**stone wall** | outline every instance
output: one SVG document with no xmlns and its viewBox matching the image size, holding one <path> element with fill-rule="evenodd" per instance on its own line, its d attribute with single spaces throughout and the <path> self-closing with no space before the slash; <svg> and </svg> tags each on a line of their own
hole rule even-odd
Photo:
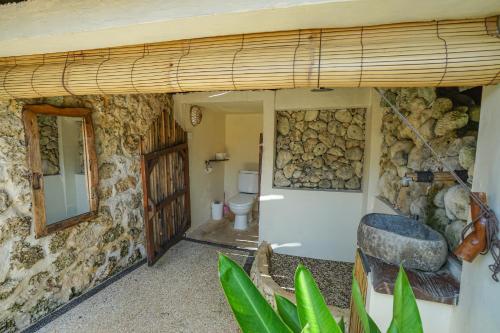
<svg viewBox="0 0 500 333">
<path fill-rule="evenodd" d="M 157 95 L 101 96 L 65 97 L 34 100 L 20 100 L 0 101 L 0 192 L 0 331 L 12 331 L 26 327 L 53 310 L 142 258 L 144 254 L 143 218 L 139 147 L 140 139 L 154 119 L 165 108 L 172 108 L 170 95 Z M 21 111 L 25 103 L 47 103 L 58 106 L 73 107 L 86 107 L 92 109 L 96 140 L 96 147 L 99 169 L 99 212 L 95 219 L 39 239 L 34 235 L 24 133 Z"/>
<path fill-rule="evenodd" d="M 442 233 L 446 238 L 451 250 L 459 243 L 461 232 L 466 223 L 469 207 L 469 199 L 466 190 L 453 183 L 412 183 L 407 187 L 401 186 L 401 179 L 407 172 L 420 171 L 446 171 L 437 160 L 415 135 L 388 107 L 383 118 L 382 133 L 384 138 L 383 142 L 381 164 L 381 175 L 379 183 L 380 194 L 404 214 L 418 216 L 420 220 Z M 471 97 L 466 92 L 460 93 L 458 89 L 410 88 L 386 90 L 386 97 L 400 108 L 411 124 L 418 130 L 449 166 L 456 170 L 466 170 L 469 177 L 467 182 L 472 183 L 480 108 L 478 100 Z"/>
<path fill-rule="evenodd" d="M 302 188 L 326 190 L 361 190 L 365 140 L 365 108 L 354 109 L 291 111 L 276 111 L 277 120 L 276 147 L 274 175 L 274 186 L 282 188 Z"/>
<path fill-rule="evenodd" d="M 38 115 L 37 118 L 39 128 L 40 146 L 40 150 L 42 165 L 42 171 L 43 175 L 56 175 L 60 173 L 59 148 L 59 144 L 58 140 L 59 136 L 57 118 L 56 116 L 42 115 Z"/>
</svg>

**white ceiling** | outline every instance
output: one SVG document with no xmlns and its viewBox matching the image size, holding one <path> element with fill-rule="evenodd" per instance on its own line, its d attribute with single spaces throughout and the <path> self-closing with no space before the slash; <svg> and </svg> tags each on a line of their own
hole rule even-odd
<svg viewBox="0 0 500 333">
<path fill-rule="evenodd" d="M 456 0 L 343 0 L 187 0 L 180 1 L 170 0 L 91 0 L 79 1 L 57 0 L 31 0 L 23 3 L 0 5 L 0 56 L 21 55 L 106 47 L 221 35 L 306 28 L 355 26 L 439 19 L 468 18 L 481 17 L 500 14 L 500 0 L 476 0 L 472 1 Z"/>
<path fill-rule="evenodd" d="M 238 114 L 259 113 L 263 112 L 263 107 L 262 103 L 258 102 L 252 102 L 242 101 L 240 102 L 223 102 L 205 103 L 201 103 L 195 104 L 201 107 L 203 111 L 215 112 L 219 112 L 227 114 Z"/>
</svg>

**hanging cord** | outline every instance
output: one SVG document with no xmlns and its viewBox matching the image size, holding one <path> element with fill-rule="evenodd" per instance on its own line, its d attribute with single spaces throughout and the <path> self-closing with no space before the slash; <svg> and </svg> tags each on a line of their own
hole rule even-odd
<svg viewBox="0 0 500 333">
<path fill-rule="evenodd" d="M 363 40 L 364 26 L 361 27 L 360 36 L 360 46 L 361 50 L 360 59 L 360 73 L 359 77 L 358 88 L 361 87 L 363 76 L 364 55 L 364 47 Z"/>
<path fill-rule="evenodd" d="M 192 39 L 189 39 L 188 42 L 188 49 L 186 53 L 183 48 L 183 54 L 179 57 L 177 64 L 176 73 L 176 82 L 180 92 L 184 92 L 184 91 L 181 86 L 179 79 L 179 70 L 181 62 L 184 57 L 189 55 L 191 48 L 191 43 Z"/>
<path fill-rule="evenodd" d="M 489 208 L 488 211 L 481 210 L 481 212 L 479 216 L 462 230 L 461 239 L 463 241 L 467 235 L 469 231 L 474 225 L 477 221 L 484 217 L 487 221 L 486 226 L 486 245 L 485 250 L 480 254 L 485 255 L 490 251 L 492 256 L 495 262 L 487 267 L 493 272 L 492 277 L 496 282 L 500 281 L 498 276 L 496 275 L 500 273 L 500 240 L 497 235 L 499 231 L 498 220 L 495 214 Z"/>
<path fill-rule="evenodd" d="M 32 90 L 40 97 L 42 97 L 42 95 L 36 90 L 34 86 L 33 81 L 35 77 L 35 73 L 43 66 L 45 65 L 45 54 L 43 54 L 42 59 L 42 63 L 37 66 L 33 71 L 32 73 L 30 82 Z"/>
<path fill-rule="evenodd" d="M 236 60 L 238 54 L 243 50 L 245 39 L 245 34 L 242 34 L 241 40 L 241 44 L 239 49 L 235 52 L 232 60 L 231 71 L 231 77 L 234 90 L 238 90 L 237 89 L 234 78 L 234 67 Z"/>
<path fill-rule="evenodd" d="M 487 254 L 490 249 L 494 260 L 494 263 L 488 267 L 492 272 L 492 278 L 499 283 L 499 279 L 496 275 L 500 273 L 500 241 L 498 238 L 498 220 L 493 210 L 478 197 L 469 187 L 430 145 L 421 134 L 389 99 L 385 95 L 383 90 L 379 88 L 374 88 L 385 102 L 400 119 L 418 138 L 429 150 L 443 167 L 448 170 L 453 177 L 459 184 L 463 188 L 464 188 L 471 198 L 481 209 L 478 219 L 483 217 L 487 220 L 486 229 L 486 250 L 482 254 Z M 465 227 L 462 233 L 462 241 L 467 232 L 474 223 L 471 223 Z"/>
<path fill-rule="evenodd" d="M 490 251 L 491 249 L 491 254 L 494 260 L 494 263 L 488 266 L 491 271 L 493 272 L 492 277 L 496 282 L 499 282 L 499 277 L 496 275 L 500 273 L 500 241 L 497 237 L 492 243 L 491 246 Z"/>
<path fill-rule="evenodd" d="M 135 67 L 137 62 L 140 60 L 144 59 L 146 55 L 146 52 L 147 44 L 144 44 L 143 47 L 143 52 L 142 56 L 134 60 L 131 70 L 130 77 L 131 84 L 133 88 L 136 92 L 140 94 L 140 92 L 135 85 L 133 76 Z M 148 50 L 148 56 L 149 54 L 149 48 Z"/>
<path fill-rule="evenodd" d="M 296 88 L 295 72 L 295 68 L 297 52 L 300 46 L 301 42 L 301 31 L 299 28 L 298 41 L 297 45 L 294 51 L 293 62 L 293 73 L 292 71 L 293 79 L 293 87 Z"/>
<path fill-rule="evenodd" d="M 3 88 L 6 93 L 12 98 L 10 99 L 16 99 L 16 97 L 7 90 L 6 84 L 7 78 L 9 74 L 13 69 L 17 67 L 16 57 L 15 59 L 14 57 L 14 65 L 7 70 L 4 75 L 3 82 Z"/>
<path fill-rule="evenodd" d="M 320 33 L 319 48 L 318 68 L 317 85 L 316 89 L 320 89 L 321 68 L 322 52 L 322 45 L 323 33 L 323 29 L 320 29 Z"/>
</svg>

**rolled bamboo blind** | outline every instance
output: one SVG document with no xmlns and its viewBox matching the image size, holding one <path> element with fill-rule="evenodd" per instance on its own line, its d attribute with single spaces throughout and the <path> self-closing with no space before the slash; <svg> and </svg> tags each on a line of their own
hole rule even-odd
<svg viewBox="0 0 500 333">
<path fill-rule="evenodd" d="M 115 94 L 259 89 L 306 87 L 371 87 L 464 86 L 496 84 L 500 79 L 500 43 L 497 16 L 483 19 L 409 23 L 350 28 L 303 30 L 215 37 L 111 48 L 27 56 L 0 58 L 0 98 L 25 98 L 93 94 Z"/>
</svg>

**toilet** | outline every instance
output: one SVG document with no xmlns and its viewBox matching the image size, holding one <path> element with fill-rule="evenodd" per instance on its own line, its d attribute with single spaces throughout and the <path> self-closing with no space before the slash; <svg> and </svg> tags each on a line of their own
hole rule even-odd
<svg viewBox="0 0 500 333">
<path fill-rule="evenodd" d="M 238 180 L 238 186 L 239 194 L 236 195 L 228 200 L 229 208 L 235 215 L 235 219 L 234 228 L 238 230 L 244 230 L 248 228 L 248 216 L 251 211 L 258 192 L 258 172 L 256 171 L 240 170 Z"/>
</svg>

